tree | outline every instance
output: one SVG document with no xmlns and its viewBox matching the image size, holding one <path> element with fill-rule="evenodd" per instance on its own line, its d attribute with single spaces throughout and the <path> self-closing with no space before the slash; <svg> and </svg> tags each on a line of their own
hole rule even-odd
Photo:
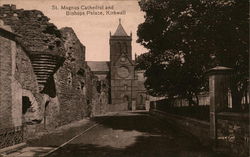
<svg viewBox="0 0 250 157">
<path fill-rule="evenodd" d="M 148 68 L 151 64 L 151 63 L 153 60 L 152 56 L 151 58 L 151 53 L 147 52 L 149 53 L 144 53 L 135 58 L 136 68 L 135 66 L 136 70 L 144 70 Z"/>
<path fill-rule="evenodd" d="M 196 95 L 207 87 L 207 83 L 205 77 L 205 72 L 210 68 L 216 65 L 231 67 L 235 70 L 232 81 L 234 83 L 231 88 L 234 106 L 239 106 L 242 97 L 247 88 L 247 81 L 249 68 L 248 39 L 249 30 L 248 29 L 248 0 L 194 0 L 143 0 L 139 2 L 142 11 L 146 13 L 145 18 L 145 22 L 139 25 L 137 33 L 139 37 L 137 41 L 150 50 L 151 56 L 150 60 L 151 64 L 146 69 L 146 74 L 147 78 L 146 84 L 147 88 L 154 92 L 163 95 L 164 92 L 159 88 L 160 86 L 168 88 L 171 83 L 171 90 L 166 90 L 165 96 L 174 90 L 176 95 L 185 97 L 192 101 L 192 96 Z M 152 75 L 155 69 L 166 75 L 155 87 L 153 82 L 157 80 L 156 75 Z"/>
</svg>

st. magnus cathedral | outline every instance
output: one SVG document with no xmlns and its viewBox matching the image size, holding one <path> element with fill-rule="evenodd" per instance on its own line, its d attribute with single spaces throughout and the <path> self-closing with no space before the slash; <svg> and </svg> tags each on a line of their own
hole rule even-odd
<svg viewBox="0 0 250 157">
<path fill-rule="evenodd" d="M 114 34 L 110 33 L 109 43 L 110 47 L 110 61 L 88 61 L 87 64 L 98 78 L 100 82 L 100 93 L 105 92 L 108 96 L 108 103 L 114 106 L 112 110 L 132 110 L 145 109 L 145 105 L 147 101 L 148 97 L 144 87 L 144 83 L 145 79 L 143 75 L 144 71 L 139 71 L 135 69 L 135 62 L 132 58 L 132 48 L 131 44 L 132 40 L 132 33 L 128 36 L 121 23 L 120 19 L 118 26 Z"/>
</svg>

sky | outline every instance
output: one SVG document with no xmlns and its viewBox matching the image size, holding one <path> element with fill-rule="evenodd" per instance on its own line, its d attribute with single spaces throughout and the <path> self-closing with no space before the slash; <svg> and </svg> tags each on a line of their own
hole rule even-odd
<svg viewBox="0 0 250 157">
<path fill-rule="evenodd" d="M 47 16 L 50 18 L 50 22 L 55 24 L 58 28 L 67 27 L 72 27 L 82 44 L 86 46 L 86 61 L 105 61 L 109 60 L 109 42 L 110 30 L 113 35 L 117 27 L 119 22 L 119 18 L 121 19 L 121 23 L 129 36 L 132 31 L 132 53 L 133 59 L 135 54 L 140 54 L 148 51 L 143 46 L 136 42 L 137 38 L 137 27 L 139 24 L 144 22 L 144 13 L 141 11 L 137 0 L 39 0 L 0 0 L 0 5 L 5 4 L 15 4 L 18 10 L 22 8 L 26 10 L 39 10 L 43 12 Z M 66 15 L 66 11 L 74 12 L 84 12 L 86 15 Z M 87 11 L 94 12 L 103 12 L 103 15 L 94 15 L 88 14 L 87 16 Z M 111 12 L 116 11 L 116 12 L 123 11 L 121 15 L 111 15 L 107 13 L 107 11 Z M 88 7 L 97 7 L 98 8 L 92 9 Z M 100 9 L 100 7 L 104 7 L 104 9 Z M 68 10 L 69 7 L 72 10 Z"/>
</svg>

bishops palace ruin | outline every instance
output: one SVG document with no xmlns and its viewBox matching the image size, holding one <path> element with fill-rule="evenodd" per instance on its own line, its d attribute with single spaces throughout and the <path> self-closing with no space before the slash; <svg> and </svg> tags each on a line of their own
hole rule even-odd
<svg viewBox="0 0 250 157">
<path fill-rule="evenodd" d="M 109 37 L 110 51 L 110 61 L 85 61 L 85 46 L 80 42 L 73 29 L 69 27 L 58 29 L 54 24 L 49 22 L 49 18 L 38 10 L 31 10 L 17 9 L 15 5 L 4 5 L 0 7 L 0 119 L 0 149 L 6 147 L 20 143 L 29 137 L 34 136 L 40 132 L 56 128 L 63 125 L 91 116 L 104 114 L 108 112 L 117 111 L 135 110 L 139 109 L 144 110 L 148 108 L 148 97 L 145 91 L 143 72 L 135 70 L 135 62 L 132 58 L 132 49 L 131 47 L 132 35 L 128 35 L 119 21 L 117 30 L 109 35 L 109 30 L 107 30 L 107 37 Z"/>
</svg>

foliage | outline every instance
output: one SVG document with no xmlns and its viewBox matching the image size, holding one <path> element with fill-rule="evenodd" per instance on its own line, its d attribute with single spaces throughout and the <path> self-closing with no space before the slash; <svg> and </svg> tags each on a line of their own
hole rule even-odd
<svg viewBox="0 0 250 157">
<path fill-rule="evenodd" d="M 135 58 L 136 68 L 135 66 L 136 70 L 143 70 L 148 68 L 149 67 L 150 67 L 152 61 L 153 61 L 151 57 L 151 53 L 147 52 L 149 53 L 144 53 Z"/>
<path fill-rule="evenodd" d="M 234 104 L 239 104 L 244 92 L 247 88 L 247 81 L 249 68 L 248 63 L 249 63 L 248 44 L 249 37 L 248 22 L 249 18 L 248 9 L 248 1 L 246 0 L 165 0 L 143 0 L 139 2 L 142 11 L 146 13 L 145 18 L 145 22 L 139 25 L 137 33 L 139 37 L 137 41 L 150 50 L 149 55 L 143 56 L 146 63 L 140 62 L 137 66 L 146 69 L 146 74 L 147 79 L 145 83 L 148 90 L 154 95 L 164 95 L 171 96 L 176 95 L 187 98 L 192 102 L 192 97 L 207 88 L 207 82 L 205 78 L 205 73 L 208 69 L 218 65 L 229 67 L 235 70 L 232 81 L 234 83 L 231 89 L 233 96 L 233 100 Z"/>
</svg>

